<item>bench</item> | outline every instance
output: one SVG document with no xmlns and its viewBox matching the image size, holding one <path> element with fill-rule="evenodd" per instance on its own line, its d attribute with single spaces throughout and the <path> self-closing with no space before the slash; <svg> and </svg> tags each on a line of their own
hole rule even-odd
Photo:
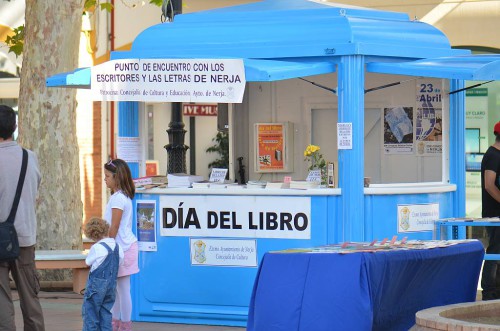
<svg viewBox="0 0 500 331">
<path fill-rule="evenodd" d="M 73 291 L 76 293 L 80 293 L 85 288 L 87 279 L 88 278 L 89 268 L 85 262 L 85 258 L 87 257 L 88 251 L 74 250 L 35 250 L 35 264 L 37 269 L 73 269 Z"/>
</svg>

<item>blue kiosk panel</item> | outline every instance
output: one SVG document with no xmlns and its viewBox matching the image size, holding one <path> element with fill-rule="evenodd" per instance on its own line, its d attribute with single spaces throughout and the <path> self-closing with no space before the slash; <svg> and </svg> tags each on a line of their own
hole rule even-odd
<svg viewBox="0 0 500 331">
<path fill-rule="evenodd" d="M 433 239 L 433 217 L 428 217 L 429 223 L 406 227 L 402 227 L 398 222 L 401 222 L 402 216 L 398 214 L 398 207 L 411 206 L 421 206 L 425 207 L 431 205 L 438 206 L 439 213 L 438 217 L 447 218 L 453 216 L 453 207 L 451 203 L 453 192 L 443 192 L 445 193 L 421 194 L 374 195 L 365 195 L 365 241 L 370 241 L 375 239 L 382 240 L 385 238 L 391 239 L 394 235 L 398 235 L 398 241 L 405 237 L 409 240 L 429 240 Z"/>
<path fill-rule="evenodd" d="M 310 221 L 310 239 L 243 238 L 161 236 L 160 229 L 162 225 L 160 205 L 161 194 L 138 193 L 135 200 L 156 201 L 156 222 L 155 226 L 157 247 L 156 251 L 140 251 L 140 273 L 133 277 L 134 304 L 133 319 L 137 321 L 180 323 L 229 325 L 234 326 L 246 326 L 249 303 L 258 265 L 266 252 L 275 250 L 319 246 L 337 242 L 337 229 L 333 228 L 338 209 L 338 196 L 312 196 L 307 198 L 311 200 Z M 257 266 L 249 267 L 193 265 L 190 247 L 192 239 L 249 240 L 256 240 Z M 294 195 L 289 197 L 293 204 Z"/>
</svg>

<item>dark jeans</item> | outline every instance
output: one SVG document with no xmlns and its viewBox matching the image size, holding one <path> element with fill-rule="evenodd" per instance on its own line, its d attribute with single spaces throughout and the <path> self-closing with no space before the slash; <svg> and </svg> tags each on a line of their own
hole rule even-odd
<svg viewBox="0 0 500 331">
<path fill-rule="evenodd" d="M 483 300 L 487 300 L 500 299 L 500 269 L 498 266 L 500 261 L 489 260 L 485 260 L 483 267 L 481 283 L 482 290 L 482 296 Z M 500 254 L 500 227 L 488 227 L 486 228 L 489 238 L 489 243 L 485 253 L 489 254 Z"/>
</svg>

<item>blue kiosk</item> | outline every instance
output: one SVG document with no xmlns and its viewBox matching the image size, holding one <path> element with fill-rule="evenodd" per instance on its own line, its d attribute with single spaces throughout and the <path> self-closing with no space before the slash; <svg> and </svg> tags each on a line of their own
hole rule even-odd
<svg viewBox="0 0 500 331">
<path fill-rule="evenodd" d="M 465 80 L 496 80 L 500 75 L 500 56 L 473 56 L 466 50 L 452 49 L 446 36 L 432 26 L 409 18 L 406 14 L 382 11 L 318 1 L 296 0 L 265 0 L 257 3 L 176 16 L 174 22 L 155 25 L 142 32 L 135 40 L 130 51 L 115 51 L 110 60 L 140 59 L 243 59 L 247 91 L 243 103 L 235 105 L 230 130 L 238 130 L 247 140 L 239 140 L 240 134 L 233 136 L 235 148 L 249 158 L 250 179 L 258 179 L 261 174 L 255 171 L 252 136 L 254 124 L 260 122 L 294 122 L 295 158 L 291 161 L 299 171 L 289 171 L 294 178 L 300 177 L 301 143 L 310 144 L 310 134 L 302 123 L 304 101 L 316 97 L 312 89 L 321 89 L 322 85 L 335 86 L 334 92 L 322 92 L 321 99 L 334 104 L 336 123 L 347 125 L 343 138 L 348 147 L 338 149 L 339 134 L 332 141 L 338 173 L 338 188 L 302 190 L 267 190 L 247 188 L 243 190 L 155 189 L 140 192 L 135 199 L 141 203 L 154 203 L 156 250 L 140 252 L 140 273 L 133 278 L 133 320 L 141 321 L 246 326 L 249 301 L 259 262 L 266 252 L 288 248 L 317 246 L 348 241 L 364 241 L 402 236 L 412 239 L 433 239 L 429 223 L 434 219 L 465 216 L 465 156 L 464 143 L 465 121 Z M 411 120 L 411 112 L 425 114 L 432 106 L 428 98 L 436 97 L 429 88 L 437 81 L 442 123 L 442 139 L 438 145 L 422 140 L 422 147 L 439 146 L 438 163 L 427 163 L 427 159 L 418 159 L 430 175 L 431 180 L 411 181 L 398 184 L 378 182 L 364 188 L 366 173 L 366 111 L 368 103 L 386 102 L 385 114 L 399 104 L 396 87 L 414 79 L 409 93 L 412 103 L 416 97 L 424 98 L 411 111 L 401 108 Z M 138 111 L 141 100 L 118 102 L 119 137 L 140 137 Z M 90 87 L 91 69 L 85 68 L 47 78 L 47 87 Z M 172 229 L 169 211 L 195 209 L 200 227 Z M 246 262 L 204 264 L 197 254 L 202 253 L 215 261 L 219 255 L 210 251 L 218 248 L 239 253 Z M 416 138 L 408 142 L 410 150 L 404 150 L 398 142 L 391 145 L 389 138 L 383 138 L 382 155 L 419 153 Z M 273 227 L 272 217 L 286 217 L 288 212 L 296 222 Z M 242 214 L 265 217 L 241 228 Z M 372 100 L 369 92 L 382 89 L 395 94 Z M 130 163 L 134 176 L 140 176 L 139 163 Z M 220 216 L 220 226 L 214 226 L 210 211 Z M 311 87 L 298 78 L 305 77 L 309 81 L 322 81 Z M 391 129 L 405 131 L 404 125 L 396 121 Z M 266 105 L 273 109 L 274 116 L 266 116 Z M 421 119 L 435 125 L 435 117 Z M 387 116 L 382 116 L 382 122 L 390 122 Z"/>
</svg>

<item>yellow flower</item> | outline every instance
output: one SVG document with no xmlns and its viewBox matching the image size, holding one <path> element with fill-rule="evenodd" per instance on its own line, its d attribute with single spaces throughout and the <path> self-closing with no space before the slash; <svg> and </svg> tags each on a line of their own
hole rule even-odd
<svg viewBox="0 0 500 331">
<path fill-rule="evenodd" d="M 317 169 L 321 170 L 322 184 L 326 185 L 327 180 L 326 163 L 323 156 L 320 152 L 320 147 L 316 145 L 308 145 L 304 151 L 304 155 L 305 159 L 303 160 L 310 162 L 308 169 L 309 170 Z"/>
<path fill-rule="evenodd" d="M 308 145 L 304 152 L 304 156 L 307 157 L 309 157 L 314 153 L 320 150 L 320 147 L 315 145 Z"/>
</svg>

